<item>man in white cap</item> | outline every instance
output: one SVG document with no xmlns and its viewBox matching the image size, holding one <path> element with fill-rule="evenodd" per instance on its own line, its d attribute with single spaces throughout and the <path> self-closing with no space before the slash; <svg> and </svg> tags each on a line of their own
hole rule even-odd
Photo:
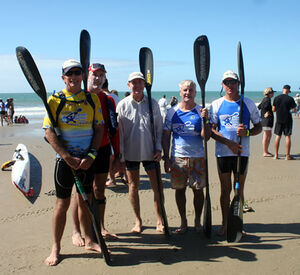
<svg viewBox="0 0 300 275">
<path fill-rule="evenodd" d="M 300 95 L 298 92 L 294 98 L 295 104 L 296 102 L 296 107 L 295 118 L 299 118 L 300 110 Z"/>
<path fill-rule="evenodd" d="M 55 176 L 56 202 L 52 219 L 53 227 L 53 243 L 51 252 L 49 256 L 45 261 L 46 265 L 53 266 L 58 264 L 61 247 L 61 240 L 66 222 L 67 211 L 69 207 L 74 180 L 73 171 L 75 172 L 82 182 L 85 191 L 89 198 L 91 197 L 93 178 L 93 163 L 96 158 L 98 149 L 101 142 L 103 130 L 103 120 L 100 102 L 97 95 L 88 93 L 81 89 L 82 75 L 82 66 L 78 61 L 70 59 L 64 62 L 62 69 L 62 78 L 66 86 L 61 92 L 51 95 L 48 100 L 48 104 L 57 125 L 52 124 L 48 116 L 45 116 L 43 127 L 45 130 L 45 137 L 57 154 L 55 169 Z M 79 205 L 79 218 L 85 234 L 85 249 L 101 252 L 99 245 L 92 240 L 91 221 L 88 210 L 76 186 Z M 59 128 L 62 134 L 61 139 L 58 138 L 53 130 L 55 126 Z"/>
<path fill-rule="evenodd" d="M 156 174 L 156 167 L 161 159 L 161 149 L 162 151 L 161 141 L 163 125 L 159 107 L 157 102 L 152 98 L 153 113 L 156 139 L 156 147 L 157 151 L 153 155 L 153 146 L 148 101 L 148 97 L 144 95 L 145 81 L 143 74 L 139 72 L 134 72 L 129 75 L 128 82 L 128 86 L 131 91 L 130 95 L 121 100 L 117 106 L 117 110 L 120 129 L 120 142 L 121 164 L 126 167 L 126 172 L 128 177 L 129 193 L 129 198 L 134 211 L 136 220 L 131 232 L 138 233 L 142 233 L 142 221 L 140 213 L 139 192 L 140 176 L 139 172 L 140 162 L 142 162 L 145 170 L 149 177 L 151 186 L 154 192 L 154 204 L 157 216 L 157 223 L 156 230 L 162 233 L 163 229 L 162 218 L 159 209 L 159 195 Z M 161 189 L 162 191 L 162 184 L 160 181 Z M 161 182 L 161 175 L 159 175 L 160 180 Z"/>
<path fill-rule="evenodd" d="M 212 102 L 210 110 L 212 129 L 212 136 L 216 141 L 216 146 L 215 153 L 217 160 L 218 171 L 221 184 L 221 193 L 220 200 L 222 212 L 222 225 L 217 235 L 222 235 L 226 234 L 227 222 L 230 200 L 230 195 L 234 181 L 232 181 L 232 172 L 235 177 L 237 170 L 237 154 L 240 153 L 241 157 L 240 182 L 240 193 L 242 201 L 244 202 L 244 184 L 246 178 L 249 154 L 249 144 L 250 140 L 249 136 L 254 136 L 259 134 L 262 130 L 261 121 L 259 113 L 254 102 L 248 98 L 244 98 L 243 121 L 242 125 L 239 123 L 240 103 L 241 96 L 239 94 L 239 79 L 236 73 L 230 70 L 224 73 L 222 80 L 222 85 L 225 91 L 225 96 Z M 240 146 L 238 142 L 238 137 L 242 137 L 242 143 Z M 254 127 L 250 128 L 250 120 L 252 123 Z"/>
</svg>

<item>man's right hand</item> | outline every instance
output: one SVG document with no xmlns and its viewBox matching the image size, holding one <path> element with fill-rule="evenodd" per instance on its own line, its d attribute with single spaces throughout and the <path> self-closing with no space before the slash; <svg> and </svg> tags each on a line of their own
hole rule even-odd
<svg viewBox="0 0 300 275">
<path fill-rule="evenodd" d="M 228 140 L 226 144 L 229 149 L 235 154 L 238 154 L 238 152 L 241 153 L 242 151 L 242 145 L 239 144 L 233 141 L 229 140 Z"/>
<path fill-rule="evenodd" d="M 64 159 L 64 160 L 72 169 L 77 170 L 79 169 L 81 163 L 81 159 L 76 157 L 74 157 L 70 155 L 67 156 L 62 158 Z"/>
</svg>

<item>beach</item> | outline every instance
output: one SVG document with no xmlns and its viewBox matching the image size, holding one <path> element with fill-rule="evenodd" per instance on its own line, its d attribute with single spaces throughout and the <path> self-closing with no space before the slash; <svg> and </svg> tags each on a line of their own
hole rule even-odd
<svg viewBox="0 0 300 275">
<path fill-rule="evenodd" d="M 230 244 L 223 238 L 215 234 L 221 223 L 221 216 L 219 199 L 220 187 L 214 153 L 214 140 L 208 141 L 209 163 L 209 178 L 212 209 L 213 232 L 210 241 L 202 234 L 198 234 L 193 230 L 194 218 L 191 189 L 187 189 L 187 214 L 189 230 L 185 235 L 172 235 L 169 239 L 155 230 L 156 220 L 153 204 L 153 194 L 143 168 L 141 170 L 140 202 L 144 228 L 142 235 L 133 235 L 129 233 L 134 223 L 134 215 L 129 202 L 127 186 L 119 182 L 117 187 L 106 189 L 107 200 L 105 222 L 107 229 L 119 236 L 119 240 L 107 240 L 107 244 L 112 253 L 112 266 L 107 266 L 103 258 L 97 254 L 71 245 L 72 227 L 71 210 L 68 211 L 67 223 L 63 237 L 60 263 L 54 267 L 48 267 L 43 262 L 50 253 L 52 242 L 52 215 L 55 202 L 53 178 L 55 154 L 50 145 L 43 140 L 43 131 L 40 123 L 0 127 L 0 164 L 11 159 L 15 148 L 20 143 L 25 144 L 29 150 L 31 161 L 31 184 L 35 190 L 35 197 L 29 200 L 11 184 L 11 171 L 1 171 L 0 190 L 0 234 L 2 238 L 0 254 L 0 274 L 168 274 L 300 274 L 300 204 L 299 177 L 296 173 L 300 166 L 300 119 L 294 119 L 291 153 L 295 160 L 288 161 L 284 160 L 285 141 L 283 136 L 280 145 L 280 159 L 264 158 L 261 144 L 262 134 L 251 138 L 251 154 L 245 189 L 245 200 L 256 211 L 244 213 L 244 226 L 247 233 L 239 243 Z M 175 201 L 174 190 L 170 189 L 169 177 L 162 168 L 166 209 L 169 225 L 172 230 L 179 226 L 180 220 Z M 274 134 L 271 141 L 270 151 L 274 153 Z"/>
</svg>

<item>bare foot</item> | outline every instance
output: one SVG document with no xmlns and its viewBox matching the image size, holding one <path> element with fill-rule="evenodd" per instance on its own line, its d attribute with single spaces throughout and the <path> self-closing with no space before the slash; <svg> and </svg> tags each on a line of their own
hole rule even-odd
<svg viewBox="0 0 300 275">
<path fill-rule="evenodd" d="M 264 153 L 264 155 L 262 156 L 267 157 L 273 157 L 274 155 L 273 154 L 268 152 L 269 153 Z"/>
<path fill-rule="evenodd" d="M 90 242 L 85 244 L 85 249 L 88 250 L 95 251 L 99 253 L 102 253 L 100 246 L 98 244 L 94 242 Z"/>
<path fill-rule="evenodd" d="M 83 247 L 85 244 L 84 240 L 79 232 L 73 232 L 72 238 L 72 242 L 74 246 L 81 247 Z"/>
<path fill-rule="evenodd" d="M 110 180 L 106 182 L 106 187 L 113 187 L 117 186 L 116 182 L 114 181 L 116 180 Z"/>
<path fill-rule="evenodd" d="M 51 251 L 51 254 L 46 258 L 45 263 L 48 266 L 56 266 L 58 264 L 59 260 L 59 258 L 58 260 L 60 250 L 61 249 L 57 248 L 54 244 Z"/>
<path fill-rule="evenodd" d="M 159 232 L 164 232 L 164 225 L 160 222 L 158 222 L 156 227 L 156 231 Z"/>
<path fill-rule="evenodd" d="M 111 239 L 119 239 L 119 237 L 115 234 L 111 233 L 105 229 L 102 229 L 101 232 L 103 237 Z"/>
<path fill-rule="evenodd" d="M 274 158 L 276 160 L 280 159 L 279 158 L 278 155 L 275 155 Z"/>
<path fill-rule="evenodd" d="M 187 231 L 187 226 L 181 226 L 175 230 L 174 233 L 179 234 L 185 234 Z"/>
<path fill-rule="evenodd" d="M 142 224 L 137 222 L 133 228 L 131 229 L 131 233 L 135 233 L 140 234 L 142 231 Z"/>
<path fill-rule="evenodd" d="M 288 155 L 287 154 L 285 160 L 294 160 L 294 158 L 292 156 Z"/>
</svg>

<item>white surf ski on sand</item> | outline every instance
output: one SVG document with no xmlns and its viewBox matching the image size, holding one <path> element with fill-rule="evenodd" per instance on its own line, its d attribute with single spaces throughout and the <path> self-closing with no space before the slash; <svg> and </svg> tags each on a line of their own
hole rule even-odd
<svg viewBox="0 0 300 275">
<path fill-rule="evenodd" d="M 34 196 L 34 192 L 33 188 L 30 188 L 30 161 L 28 151 L 25 145 L 23 144 L 18 144 L 18 145 L 13 156 L 13 162 L 15 159 L 15 163 L 12 167 L 12 183 L 27 197 L 32 197 Z"/>
</svg>

